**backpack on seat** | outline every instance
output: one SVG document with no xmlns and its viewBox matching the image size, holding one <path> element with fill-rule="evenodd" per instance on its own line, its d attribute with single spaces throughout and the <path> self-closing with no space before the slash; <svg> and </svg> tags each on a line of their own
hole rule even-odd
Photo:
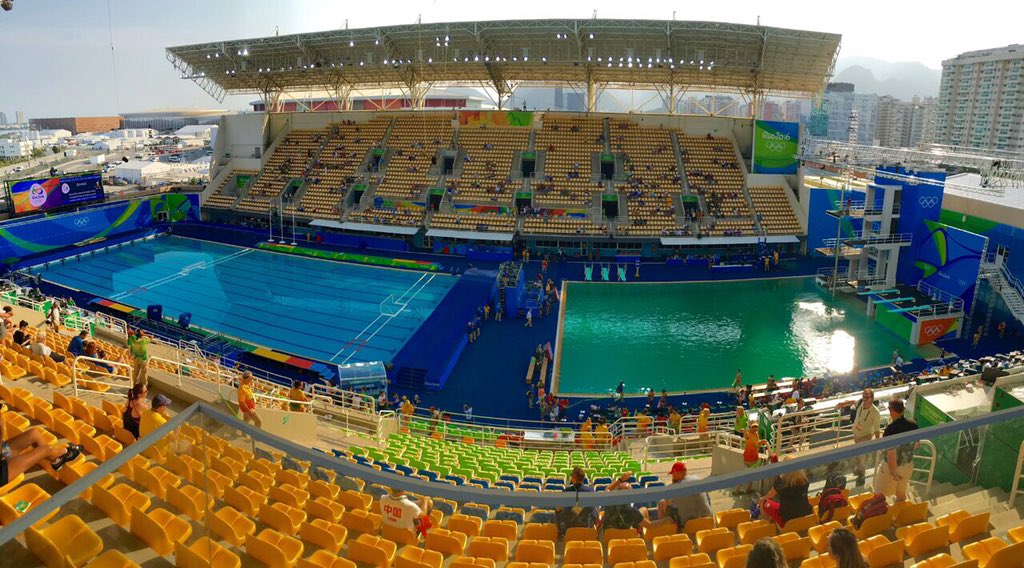
<svg viewBox="0 0 1024 568">
<path fill-rule="evenodd" d="M 886 498 L 884 495 L 877 493 L 863 503 L 851 522 L 858 531 L 865 520 L 872 517 L 888 514 L 888 508 Z"/>
</svg>

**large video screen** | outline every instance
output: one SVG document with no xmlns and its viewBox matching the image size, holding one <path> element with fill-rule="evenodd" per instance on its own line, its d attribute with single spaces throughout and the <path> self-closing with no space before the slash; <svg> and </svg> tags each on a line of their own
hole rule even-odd
<svg viewBox="0 0 1024 568">
<path fill-rule="evenodd" d="M 58 209 L 103 199 L 104 193 L 100 174 L 89 174 L 74 176 L 23 180 L 13 183 L 10 188 L 15 214 L 32 213 Z"/>
</svg>

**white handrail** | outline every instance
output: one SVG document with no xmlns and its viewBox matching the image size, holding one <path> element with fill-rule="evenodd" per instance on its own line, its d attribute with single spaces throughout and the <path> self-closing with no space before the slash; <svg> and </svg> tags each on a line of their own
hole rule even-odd
<svg viewBox="0 0 1024 568">
<path fill-rule="evenodd" d="M 1022 473 L 1022 469 L 1024 469 L 1024 442 L 1022 442 L 1019 448 L 1013 482 L 1009 497 L 1009 507 L 1013 508 L 1017 496 L 1021 491 L 1020 484 Z"/>
<path fill-rule="evenodd" d="M 926 486 L 922 498 L 929 494 L 932 484 L 938 456 L 934 443 L 929 440 L 922 440 L 918 443 L 921 447 L 928 448 L 929 452 L 929 456 L 920 455 L 916 453 L 912 456 L 912 472 L 927 473 L 926 481 L 922 482 L 917 481 L 912 478 L 908 482 Z M 928 459 L 928 466 L 924 469 L 919 468 L 914 465 L 914 460 L 921 460 Z M 1011 492 L 1010 501 L 1010 505 L 1012 508 L 1013 500 L 1013 496 Z"/>
<path fill-rule="evenodd" d="M 119 362 L 86 356 L 79 356 L 74 358 L 72 366 L 72 380 L 74 395 L 79 397 L 79 381 L 108 387 L 129 390 L 132 386 L 132 369 L 131 365 Z M 113 372 L 81 368 L 77 365 L 80 361 L 109 366 L 115 370 L 120 369 L 125 370 L 124 374 Z M 100 380 L 102 378 L 115 379 L 121 379 L 120 383 Z"/>
</svg>

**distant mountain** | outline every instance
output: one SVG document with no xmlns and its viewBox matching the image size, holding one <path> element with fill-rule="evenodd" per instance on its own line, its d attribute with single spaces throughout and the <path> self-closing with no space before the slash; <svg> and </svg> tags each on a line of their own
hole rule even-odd
<svg viewBox="0 0 1024 568">
<path fill-rule="evenodd" d="M 888 95 L 908 101 L 914 96 L 931 97 L 937 96 L 941 75 L 941 70 L 929 68 L 919 62 L 889 62 L 867 57 L 845 57 L 838 60 L 836 68 L 837 72 L 831 81 L 854 83 L 857 93 L 874 93 L 880 95 Z"/>
</svg>

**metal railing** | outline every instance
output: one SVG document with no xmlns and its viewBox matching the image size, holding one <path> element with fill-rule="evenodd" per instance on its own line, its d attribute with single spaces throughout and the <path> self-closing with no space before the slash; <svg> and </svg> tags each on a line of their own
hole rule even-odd
<svg viewBox="0 0 1024 568">
<path fill-rule="evenodd" d="M 123 397 L 127 395 L 127 391 L 132 387 L 131 366 L 120 362 L 85 356 L 79 356 L 74 358 L 72 366 L 72 384 L 75 397 L 79 396 L 79 390 L 83 389 L 98 392 L 102 394 L 110 394 L 110 389 L 120 389 L 119 395 Z M 84 364 L 91 364 L 93 368 L 86 368 Z M 109 367 L 109 370 L 100 370 L 104 367 Z M 119 369 L 125 373 L 117 373 Z"/>
<path fill-rule="evenodd" d="M 1017 495 L 1022 492 L 1020 485 L 1022 474 L 1024 474 L 1021 469 L 1024 469 L 1024 442 L 1022 440 L 1018 453 L 1015 470 L 1012 483 L 1012 487 L 1009 496 L 1009 506 L 1013 508 Z"/>
</svg>

